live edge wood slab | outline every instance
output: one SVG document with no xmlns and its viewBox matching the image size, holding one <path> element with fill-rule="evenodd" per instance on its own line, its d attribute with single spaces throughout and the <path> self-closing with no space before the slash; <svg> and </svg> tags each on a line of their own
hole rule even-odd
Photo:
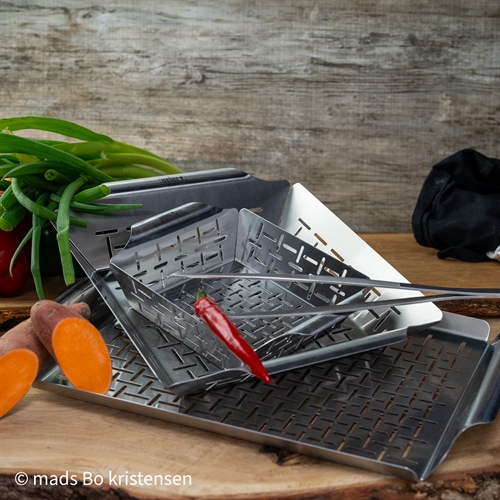
<svg viewBox="0 0 500 500">
<path fill-rule="evenodd" d="M 0 498 L 19 499 L 59 498 L 70 499 L 273 499 L 435 499 L 498 498 L 500 491 L 500 421 L 470 429 L 459 438 L 445 460 L 426 481 L 414 483 L 252 443 L 149 418 L 32 389 L 16 409 L 0 421 Z M 418 246 L 410 234 L 362 234 L 363 238 L 410 281 L 437 285 L 494 287 L 500 285 L 500 264 L 496 262 L 474 264 L 438 259 L 435 250 Z M 1 301 L 1 315 L 28 309 L 37 299 L 30 289 L 21 297 Z M 144 484 L 145 475 L 179 476 L 178 485 L 149 486 Z M 47 295 L 56 298 L 65 288 L 58 278 L 46 281 Z M 34 474 L 46 474 L 49 479 L 57 477 L 57 484 L 34 485 Z M 500 317 L 488 316 L 492 339 L 500 333 Z M 27 474 L 28 483 L 23 486 L 16 484 L 16 473 Z M 92 478 L 103 485 L 83 484 Z M 141 486 L 132 484 L 132 475 Z M 129 484 L 124 484 L 127 475 Z"/>
</svg>

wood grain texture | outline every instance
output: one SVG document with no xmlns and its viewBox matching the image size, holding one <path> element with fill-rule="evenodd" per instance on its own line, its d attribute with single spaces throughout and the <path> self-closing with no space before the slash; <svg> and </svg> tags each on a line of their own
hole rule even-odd
<svg viewBox="0 0 500 500">
<path fill-rule="evenodd" d="M 497 492 L 500 487 L 500 422 L 471 429 L 461 436 L 443 464 L 425 481 L 416 483 L 353 468 L 297 454 L 270 449 L 259 445 L 67 398 L 32 388 L 12 415 L 1 420 L 2 446 L 0 453 L 0 494 L 5 483 L 4 499 L 9 492 L 14 499 L 100 499 L 225 500 L 417 500 L 437 498 L 463 500 L 470 498 L 498 498 L 486 496 L 489 489 Z M 163 476 L 167 474 L 191 475 L 191 485 L 176 486 L 117 484 L 119 474 L 124 478 L 138 473 Z M 62 477 L 68 472 L 69 477 L 77 475 L 78 485 L 40 485 L 40 480 L 35 484 L 34 474 Z M 29 475 L 30 481 L 26 486 L 15 485 L 13 476 L 21 471 Z M 103 476 L 103 486 L 85 484 L 85 478 Z M 473 495 L 458 496 L 468 489 Z"/>
<path fill-rule="evenodd" d="M 240 0 L 200 1 L 110 0 L 104 3 L 86 0 L 1 1 L 0 5 L 0 66 L 2 73 L 0 116 L 47 115 L 69 119 L 161 154 L 187 171 L 235 166 L 265 179 L 283 178 L 302 183 L 354 230 L 409 232 L 411 216 L 420 188 L 432 165 L 462 148 L 472 147 L 489 156 L 500 157 L 498 134 L 500 103 L 500 3 L 487 0 L 464 1 L 393 0 L 245 1 Z"/>
<path fill-rule="evenodd" d="M 457 314 L 468 316 L 476 317 L 480 316 L 485 317 L 500 317 L 500 299 L 464 299 L 466 300 L 446 301 L 441 302 L 438 307 L 443 310 Z"/>
<path fill-rule="evenodd" d="M 29 317 L 31 307 L 38 299 L 33 281 L 30 279 L 23 289 L 21 295 L 13 297 L 0 297 L 0 335 L 4 331 L 10 328 L 21 321 Z M 64 284 L 63 276 L 43 277 L 44 290 L 46 299 L 54 300 L 70 288 Z"/>
</svg>

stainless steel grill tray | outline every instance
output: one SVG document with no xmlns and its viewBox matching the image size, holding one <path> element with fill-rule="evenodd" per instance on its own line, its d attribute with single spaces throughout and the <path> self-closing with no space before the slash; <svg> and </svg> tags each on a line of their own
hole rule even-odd
<svg viewBox="0 0 500 500">
<path fill-rule="evenodd" d="M 271 222 L 278 223 L 289 193 L 290 185 L 287 180 L 267 181 L 261 180 L 235 169 L 219 169 L 215 170 L 141 179 L 130 181 L 118 181 L 107 184 L 111 192 L 106 198 L 106 203 L 142 203 L 144 208 L 137 210 L 130 210 L 108 214 L 86 214 L 87 228 L 71 228 L 70 235 L 72 244 L 81 251 L 92 267 L 97 270 L 109 269 L 109 260 L 122 249 L 129 239 L 131 226 L 147 218 L 191 202 L 200 202 L 223 208 L 251 209 Z"/>
<path fill-rule="evenodd" d="M 182 396 L 166 389 L 153 374 L 89 281 L 84 280 L 59 299 L 63 304 L 85 299 L 92 307 L 92 320 L 101 331 L 109 347 L 113 362 L 114 377 L 110 391 L 104 396 L 78 391 L 69 386 L 56 365 L 46 366 L 35 385 L 40 388 L 68 396 L 264 444 L 276 446 L 345 464 L 415 480 L 424 480 L 444 458 L 459 434 L 472 425 L 494 421 L 500 404 L 499 376 L 500 372 L 499 339 L 488 345 L 489 328 L 486 322 L 445 313 L 442 321 L 432 327 L 410 335 L 399 343 L 312 366 L 292 370 L 277 376 L 272 386 L 250 381 L 195 395 Z M 177 360 L 185 347 L 177 339 L 165 334 L 164 348 Z M 184 362 L 177 361 L 179 369 L 190 370 L 189 361 L 194 352 L 185 351 Z"/>
<path fill-rule="evenodd" d="M 190 357 L 190 370 L 172 368 L 172 358 L 165 349 L 165 339 L 153 324 L 131 309 L 114 275 L 109 271 L 110 261 L 126 244 L 130 236 L 130 225 L 193 201 L 225 208 L 248 209 L 320 251 L 334 257 L 342 263 L 372 278 L 405 281 L 403 277 L 303 187 L 296 184 L 291 190 L 287 181 L 261 181 L 239 171 L 228 170 L 189 174 L 156 179 L 110 183 L 111 194 L 106 200 L 110 202 L 139 202 L 144 204 L 144 209 L 130 213 L 121 212 L 115 215 L 89 215 L 87 229 L 72 228 L 70 235 L 74 254 L 86 273 L 153 372 L 165 385 L 183 394 L 206 387 L 202 377 L 217 370 L 217 365 L 194 352 Z M 439 321 L 443 314 L 432 304 L 395 307 L 377 307 L 376 300 L 417 296 L 422 294 L 417 292 L 372 289 L 365 299 L 373 304 L 372 308 L 352 314 L 340 325 L 333 326 L 324 337 L 310 345 L 308 350 L 314 349 L 320 358 L 313 356 L 308 352 L 281 357 L 279 361 L 271 360 L 267 362 L 268 370 L 273 373 L 310 364 L 315 357 L 315 362 L 386 345 L 404 339 L 408 332 L 416 331 Z M 237 375 L 227 370 L 220 381 Z"/>
<path fill-rule="evenodd" d="M 89 277 L 60 298 L 61 302 L 87 301 L 92 307 L 92 320 L 104 335 L 113 360 L 114 378 L 109 394 L 102 396 L 72 389 L 55 365 L 47 365 L 36 383 L 38 387 L 68 396 L 261 443 L 268 444 L 379 472 L 389 473 L 415 480 L 426 478 L 445 456 L 460 433 L 471 425 L 493 421 L 500 405 L 498 341 L 487 344 L 489 331 L 487 323 L 440 312 L 432 303 L 392 308 L 377 307 L 377 300 L 416 296 L 420 293 L 387 289 L 371 291 L 372 308 L 351 315 L 312 343 L 281 359 L 283 372 L 274 377 L 274 385 L 268 386 L 253 379 L 193 395 L 186 394 L 185 383 L 202 376 L 210 362 L 132 309 L 109 268 L 109 260 L 128 242 L 131 224 L 193 201 L 226 208 L 251 209 L 284 230 L 373 279 L 404 281 L 403 277 L 303 187 L 297 184 L 291 188 L 285 181 L 264 182 L 237 171 L 227 170 L 135 182 L 113 183 L 110 202 L 144 202 L 144 210 L 111 217 L 90 217 L 88 230 L 72 230 L 71 237 L 75 254 Z M 330 351 L 334 360 L 305 366 L 299 361 L 311 351 Z M 164 356 L 164 363 L 145 362 L 142 353 L 154 348 Z M 165 388 L 165 377 L 173 382 L 169 390 Z"/>
<path fill-rule="evenodd" d="M 220 209 L 199 203 L 190 203 L 144 221 L 132 227 L 129 241 L 122 251 L 111 259 L 110 266 L 128 301 L 134 309 L 161 329 L 166 331 L 222 370 L 233 369 L 222 374 L 214 373 L 214 382 L 206 375 L 204 384 L 218 383 L 249 375 L 246 368 L 217 338 L 204 323 L 194 315 L 193 308 L 198 290 L 204 290 L 228 313 L 255 311 L 254 318 L 237 321 L 236 326 L 264 362 L 288 355 L 303 345 L 312 341 L 342 318 L 325 315 L 311 317 L 300 314 L 301 308 L 340 303 L 361 294 L 359 288 L 340 285 L 289 283 L 284 286 L 272 281 L 245 281 L 234 279 L 224 279 L 204 282 L 197 279 L 187 281 L 171 275 L 181 271 L 205 272 L 227 269 L 232 273 L 249 275 L 262 271 L 281 274 L 297 271 L 327 276 L 333 273 L 338 276 L 363 277 L 356 270 L 282 230 L 282 229 L 248 210 Z M 272 320 L 259 318 L 260 311 L 279 311 L 294 310 L 295 316 L 282 318 L 278 313 Z M 313 351 L 311 351 L 311 363 L 316 361 Z M 273 365 L 275 372 L 280 366 L 276 361 Z"/>
</svg>

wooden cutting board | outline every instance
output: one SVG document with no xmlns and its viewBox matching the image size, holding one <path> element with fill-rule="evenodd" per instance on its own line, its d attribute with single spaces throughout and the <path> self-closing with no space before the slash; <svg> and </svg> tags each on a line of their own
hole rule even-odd
<svg viewBox="0 0 500 500">
<path fill-rule="evenodd" d="M 357 499 L 384 499 L 465 498 L 474 497 L 495 498 L 500 488 L 500 421 L 470 429 L 460 437 L 445 460 L 425 482 L 415 483 L 220 435 L 56 395 L 33 388 L 14 411 L 0 421 L 0 496 L 7 492 L 15 498 L 70 498 L 117 499 L 121 498 L 198 499 Z M 412 282 L 459 286 L 500 286 L 500 264 L 495 262 L 470 264 L 454 261 L 440 261 L 433 250 L 418 246 L 411 235 L 367 234 L 362 237 L 379 253 Z M 26 310 L 37 299 L 30 291 L 21 297 L 2 302 L 1 311 L 18 308 Z M 137 484 L 140 475 L 163 476 L 163 485 L 131 484 L 133 475 Z M 47 283 L 47 296 L 54 297 L 65 288 L 60 281 L 54 279 Z M 46 474 L 59 484 L 34 485 L 34 474 Z M 491 338 L 500 333 L 500 318 L 490 316 Z M 28 474 L 29 483 L 25 486 L 15 485 L 15 474 L 20 472 Z M 183 484 L 165 485 L 167 475 L 178 475 Z M 73 475 L 79 484 L 66 486 L 60 483 Z M 103 484 L 83 484 L 85 479 L 103 480 Z"/>
</svg>

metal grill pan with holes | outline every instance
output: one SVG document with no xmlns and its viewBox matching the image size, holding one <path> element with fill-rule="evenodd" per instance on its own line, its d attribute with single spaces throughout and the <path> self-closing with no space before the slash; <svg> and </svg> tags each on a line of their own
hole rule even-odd
<svg viewBox="0 0 500 500">
<path fill-rule="evenodd" d="M 489 329 L 484 321 L 441 313 L 434 304 L 382 305 L 387 299 L 416 298 L 417 291 L 377 288 L 362 296 L 371 309 L 356 312 L 289 354 L 265 361 L 268 371 L 275 374 L 271 387 L 253 379 L 229 385 L 225 382 L 242 378 L 242 369 L 221 368 L 155 324 L 156 317 L 149 319 L 133 310 L 108 264 L 129 239 L 130 225 L 136 223 L 128 245 L 129 252 L 161 235 L 155 228 L 139 221 L 193 201 L 229 208 L 251 208 L 289 234 L 339 260 L 347 266 L 378 280 L 404 281 L 404 277 L 301 185 L 269 183 L 237 172 L 178 175 L 164 183 L 157 180 L 111 182 L 111 202 L 142 202 L 145 208 L 133 214 L 106 217 L 90 214 L 87 229 L 71 228 L 72 251 L 90 279 L 82 281 L 57 300 L 63 303 L 88 302 L 92 311 L 91 321 L 99 328 L 109 348 L 113 363 L 114 378 L 109 393 L 103 396 L 73 389 L 55 363 L 47 363 L 34 385 L 45 390 L 165 420 L 288 449 L 413 480 L 425 479 L 441 462 L 460 433 L 472 425 L 493 421 L 499 408 L 500 340 L 488 344 Z M 220 286 L 205 277 L 205 282 L 180 280 L 167 294 L 170 299 L 199 287 Z M 182 230 L 187 221 L 175 216 L 171 222 L 164 220 L 165 233 Z M 233 272 L 235 261 L 213 267 Z M 184 276 L 197 269 L 186 262 Z M 346 293 L 345 301 L 359 299 Z M 163 268 L 163 278 L 169 277 L 169 269 Z M 191 395 L 204 387 L 212 390 Z M 205 258 L 205 272 L 211 272 Z M 145 282 L 144 274 L 135 280 Z"/>
<path fill-rule="evenodd" d="M 351 270 L 356 270 L 374 279 L 405 281 L 404 277 L 367 244 L 313 195 L 298 183 L 291 188 L 286 181 L 264 181 L 231 169 L 204 173 L 188 173 L 181 176 L 170 176 L 165 183 L 155 178 L 147 180 L 110 183 L 109 201 L 117 203 L 143 203 L 143 208 L 126 215 L 122 211 L 108 218 L 98 214 L 88 214 L 88 229 L 71 227 L 70 235 L 73 254 L 98 292 L 151 370 L 164 386 L 180 394 L 186 394 L 220 385 L 247 376 L 240 368 L 221 368 L 157 326 L 155 317 L 150 320 L 132 308 L 110 267 L 110 260 L 118 256 L 129 240 L 129 250 L 134 242 L 138 244 L 153 236 L 159 236 L 155 228 L 141 222 L 194 201 L 228 209 L 247 209 L 311 246 L 333 257 Z M 443 313 L 432 303 L 391 306 L 381 303 L 388 300 L 423 297 L 420 291 L 372 287 L 362 297 L 369 307 L 350 314 L 341 322 L 331 317 L 332 324 L 313 340 L 296 351 L 264 362 L 268 372 L 272 374 L 376 348 L 403 340 L 409 333 L 416 332 L 441 320 Z M 207 291 L 218 284 L 206 280 Z M 357 295 L 343 301 L 357 300 Z M 184 290 L 188 290 L 188 283 L 184 282 Z M 131 236 L 131 225 L 135 231 Z"/>
<path fill-rule="evenodd" d="M 55 362 L 51 361 L 45 365 L 34 385 L 41 389 L 143 415 L 286 449 L 381 473 L 391 474 L 411 480 L 424 480 L 446 456 L 458 436 L 468 427 L 494 421 L 500 404 L 500 339 L 488 344 L 489 326 L 484 321 L 445 313 L 440 323 L 417 333 L 411 332 L 400 342 L 339 359 L 289 371 L 273 377 L 273 386 L 252 380 L 193 395 L 182 395 L 167 389 L 145 364 L 140 354 L 91 283 L 83 279 L 58 300 L 64 304 L 86 301 L 92 309 L 91 320 L 100 330 L 112 356 L 114 377 L 110 391 L 105 395 L 76 390 L 68 382 Z M 164 350 L 179 344 L 171 335 L 165 334 Z M 175 366 L 175 355 L 170 360 Z"/>
<path fill-rule="evenodd" d="M 256 317 L 239 321 L 236 326 L 264 362 L 284 357 L 323 334 L 325 330 L 345 317 L 336 315 L 301 316 L 300 308 L 338 304 L 361 295 L 360 288 L 343 285 L 288 283 L 284 286 L 270 280 L 223 279 L 206 281 L 202 279 L 183 280 L 174 273 L 223 271 L 235 274 L 303 272 L 318 275 L 322 273 L 340 276 L 363 277 L 358 271 L 297 238 L 248 210 L 220 209 L 205 204 L 193 202 L 141 222 L 132 227 L 130 239 L 124 249 L 110 260 L 110 267 L 131 306 L 147 319 L 179 340 L 215 366 L 214 380 L 232 381 L 250 376 L 244 365 L 214 335 L 205 324 L 194 315 L 193 308 L 197 292 L 203 288 L 227 313 L 254 312 Z M 258 315 L 263 311 L 292 310 L 297 311 L 297 315 L 261 320 Z M 204 384 L 211 379 L 207 374 Z"/>
</svg>

